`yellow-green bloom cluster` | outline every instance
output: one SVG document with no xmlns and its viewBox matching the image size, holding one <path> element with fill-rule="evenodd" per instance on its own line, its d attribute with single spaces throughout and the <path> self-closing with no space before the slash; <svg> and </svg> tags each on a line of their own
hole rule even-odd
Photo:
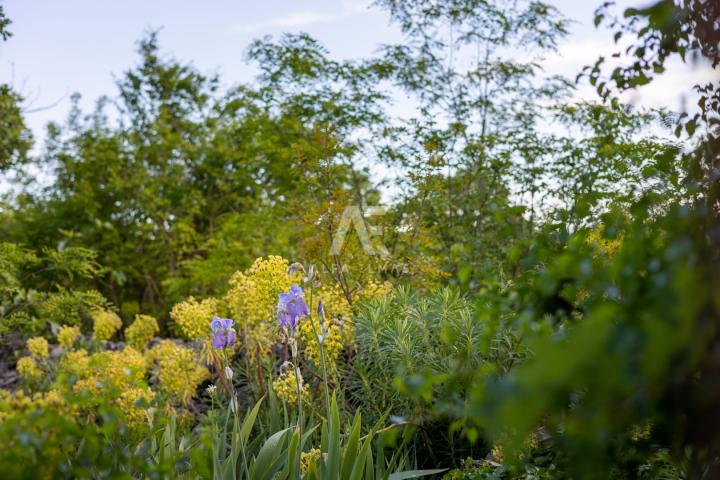
<svg viewBox="0 0 720 480">
<path fill-rule="evenodd" d="M 209 377 L 209 373 L 207 369 L 197 363 L 195 352 L 191 349 L 177 344 L 170 340 L 162 340 L 153 348 L 146 353 L 148 359 L 156 364 L 155 372 L 157 380 L 157 390 L 174 403 L 186 406 L 194 395 L 199 384 Z"/>
<path fill-rule="evenodd" d="M 21 378 L 25 380 L 33 380 L 38 379 L 41 375 L 41 371 L 38 366 L 35 360 L 29 356 L 20 358 L 17 362 L 16 369 Z"/>
<path fill-rule="evenodd" d="M 183 334 L 189 339 L 194 340 L 203 338 L 208 336 L 210 332 L 210 323 L 218 308 L 219 300 L 212 298 L 208 298 L 198 302 L 194 297 L 189 297 L 186 301 L 176 304 L 171 311 L 170 315 L 180 328 Z"/>
<path fill-rule="evenodd" d="M 31 412 L 37 409 L 51 410 L 58 413 L 71 417 L 77 413 L 77 407 L 67 402 L 64 396 L 58 390 L 51 390 L 47 392 L 38 392 L 31 395 L 25 394 L 22 390 L 12 393 L 4 389 L 0 389 L 0 422 L 19 414 Z"/>
<path fill-rule="evenodd" d="M 648 422 L 642 425 L 634 425 L 631 429 L 630 433 L 630 437 L 632 441 L 637 442 L 647 440 L 651 437 L 652 431 L 652 423 Z"/>
<path fill-rule="evenodd" d="M 321 456 L 321 451 L 318 449 L 313 447 L 310 451 L 301 453 L 301 472 L 303 475 L 307 474 L 310 469 L 316 465 L 319 460 Z"/>
<path fill-rule="evenodd" d="M 128 345 L 123 351 L 105 351 L 94 354 L 88 357 L 86 352 L 82 350 L 78 352 L 71 352 L 75 355 L 67 354 L 60 367 L 68 369 L 68 373 L 72 373 L 78 377 L 78 381 L 74 385 L 75 392 L 87 391 L 95 395 L 108 395 L 115 396 L 130 388 L 144 386 L 147 369 L 147 362 L 141 353 Z"/>
<path fill-rule="evenodd" d="M 342 346 L 349 347 L 353 345 L 355 337 L 354 336 L 353 307 L 348 303 L 347 298 L 341 287 L 336 284 L 323 284 L 318 290 L 315 296 L 323 301 L 326 319 L 335 321 Z M 374 299 L 383 297 L 392 293 L 392 284 L 388 282 L 379 282 L 371 280 L 360 289 L 354 292 L 352 295 L 353 306 L 357 306 Z M 313 305 L 310 311 L 316 311 L 317 307 L 317 300 L 313 297 Z"/>
<path fill-rule="evenodd" d="M 288 404 L 293 404 L 297 403 L 298 396 L 297 381 L 295 374 L 292 368 L 288 368 L 279 375 L 273 382 L 273 388 L 279 398 Z M 300 391 L 304 402 L 309 401 L 309 391 L 306 387 L 302 375 L 300 375 Z"/>
<path fill-rule="evenodd" d="M 354 302 L 360 304 L 392 294 L 393 287 L 391 283 L 386 281 L 381 282 L 370 280 L 363 288 L 357 292 Z"/>
<path fill-rule="evenodd" d="M 80 335 L 80 329 L 75 326 L 62 326 L 59 331 L 57 337 L 58 337 L 58 341 L 62 348 L 66 351 L 71 350 L 74 344 L 77 340 Z"/>
<path fill-rule="evenodd" d="M 611 258 L 615 256 L 622 244 L 622 238 L 609 239 L 604 237 L 602 233 L 602 227 L 591 230 L 586 237 L 586 241 L 591 245 L 596 248 L 596 257 L 599 256 L 606 258 Z"/>
<path fill-rule="evenodd" d="M 143 350 L 154 336 L 159 332 L 159 327 L 157 321 L 154 317 L 146 315 L 136 315 L 132 324 L 125 329 L 125 337 L 129 345 L 138 350 Z"/>
<path fill-rule="evenodd" d="M 39 360 L 43 360 L 49 356 L 49 348 L 48 343 L 46 339 L 42 337 L 32 337 L 27 342 L 27 346 L 30 353 L 35 359 Z"/>
<path fill-rule="evenodd" d="M 318 299 L 322 300 L 326 318 L 346 321 L 350 320 L 352 316 L 352 309 L 346 298 L 342 288 L 336 284 L 323 284 L 317 291 L 313 299 L 312 311 L 317 311 L 317 303 Z"/>
<path fill-rule="evenodd" d="M 92 313 L 93 323 L 93 339 L 98 342 L 104 342 L 110 340 L 113 336 L 122 326 L 122 319 L 116 314 L 108 310 L 98 310 Z"/>
<path fill-rule="evenodd" d="M 146 408 L 142 403 L 150 403 L 154 398 L 155 394 L 145 383 L 147 368 L 147 362 L 143 355 L 134 348 L 127 346 L 122 352 L 114 351 L 105 351 L 89 355 L 84 349 L 68 352 L 62 359 L 60 363 L 60 371 L 68 377 L 77 379 L 72 388 L 74 393 L 89 392 L 92 396 L 93 400 L 99 404 L 106 400 L 111 401 L 124 413 L 128 426 L 135 428 L 146 423 Z"/>
<path fill-rule="evenodd" d="M 501 444 L 496 444 L 492 446 L 491 452 L 492 460 L 497 463 L 498 463 L 502 464 L 504 460 L 504 450 Z"/>
<path fill-rule="evenodd" d="M 80 377 L 87 370 L 90 357 L 85 349 L 79 349 L 81 350 L 67 352 L 60 362 L 60 370 L 70 376 Z"/>
<path fill-rule="evenodd" d="M 140 388 L 131 388 L 125 391 L 117 398 L 115 403 L 125 416 L 127 424 L 132 428 L 136 428 L 147 423 L 147 408 L 154 398 L 155 394 L 150 388 L 146 387 Z"/>
<path fill-rule="evenodd" d="M 319 319 L 315 316 L 312 321 L 315 323 L 315 332 L 310 318 L 303 318 L 298 325 L 298 332 L 301 340 L 304 346 L 304 354 L 307 359 L 319 366 L 321 365 L 321 357 L 318 345 L 316 334 L 321 335 L 324 333 L 322 340 L 326 366 L 329 372 L 336 372 L 338 359 L 343 349 L 343 337 L 340 326 L 332 322 L 326 322 L 324 332 L 321 332 Z"/>
<path fill-rule="evenodd" d="M 231 277 L 230 282 L 231 287 L 226 296 L 226 300 L 245 338 L 245 347 L 250 353 L 249 358 L 254 359 L 269 352 L 271 346 L 274 341 L 278 331 L 276 309 L 279 293 L 288 291 L 293 281 L 299 281 L 302 275 L 299 271 L 292 278 L 288 271 L 289 265 L 288 261 L 279 256 L 270 256 L 266 259 L 260 258 L 256 259 L 252 266 L 244 272 L 237 272 Z"/>
</svg>

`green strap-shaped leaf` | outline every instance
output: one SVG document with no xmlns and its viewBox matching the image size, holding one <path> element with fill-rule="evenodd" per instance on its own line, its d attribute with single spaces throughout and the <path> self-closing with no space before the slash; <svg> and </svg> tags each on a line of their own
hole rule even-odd
<svg viewBox="0 0 720 480">
<path fill-rule="evenodd" d="M 356 462 L 361 462 L 357 455 L 358 451 L 361 427 L 361 421 L 360 412 L 357 412 L 355 416 L 352 428 L 346 444 L 344 448 L 343 458 L 341 470 L 341 478 L 345 479 L 349 478 Z"/>
<path fill-rule="evenodd" d="M 389 480 L 400 480 L 416 478 L 425 476 L 438 474 L 446 471 L 448 469 L 434 469 L 430 470 L 413 470 L 401 472 L 394 473 L 389 476 Z"/>
<path fill-rule="evenodd" d="M 247 442 L 255 422 L 261 405 L 264 399 L 264 395 L 256 404 L 250 412 L 246 416 L 243 422 L 240 432 L 241 439 L 243 445 L 247 445 Z"/>
<path fill-rule="evenodd" d="M 285 444 L 286 436 L 292 428 L 288 428 L 275 433 L 264 443 L 250 469 L 250 476 L 252 480 L 269 480 L 276 472 L 284 462 Z"/>
</svg>

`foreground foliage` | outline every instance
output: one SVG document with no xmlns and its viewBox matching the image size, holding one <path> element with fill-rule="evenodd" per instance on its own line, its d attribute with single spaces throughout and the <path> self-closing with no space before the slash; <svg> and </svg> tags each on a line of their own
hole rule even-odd
<svg viewBox="0 0 720 480">
<path fill-rule="evenodd" d="M 156 33 L 139 42 L 140 63 L 120 77 L 116 124 L 102 101 L 90 116 L 74 107 L 65 125 L 50 124 L 43 154 L 30 156 L 32 141 L 23 122 L 22 98 L 7 85 L 0 87 L 0 169 L 18 187 L 3 198 L 0 220 L 0 472 L 1 478 L 403 479 L 429 475 L 451 479 L 510 478 L 716 478 L 720 469 L 720 431 L 715 410 L 720 402 L 720 200 L 717 83 L 699 86 L 696 113 L 638 110 L 621 103 L 616 94 L 652 82 L 672 56 L 700 55 L 718 67 L 718 10 L 713 2 L 663 0 L 615 19 L 606 4 L 595 15 L 633 43 L 608 75 L 601 60 L 583 72 L 605 103 L 572 102 L 570 81 L 544 77 L 536 61 L 552 53 L 567 32 L 567 19 L 543 2 L 432 1 L 378 1 L 403 31 L 404 43 L 384 46 L 377 56 L 354 62 L 333 60 L 322 46 L 305 34 L 255 41 L 247 52 L 262 72 L 256 82 L 220 92 L 218 79 L 161 54 Z M 374 213 L 383 187 L 359 162 L 362 157 L 402 172 L 394 181 L 398 196 L 374 228 L 370 246 L 357 234 L 347 234 L 341 252 L 330 248 L 349 211 Z M 399 88 L 416 104 L 416 115 L 401 118 L 390 115 L 391 90 Z M 53 179 L 42 187 L 29 179 L 26 167 L 53 168 Z M 7 39 L 10 24 L 0 6 L 0 37 Z M 536 59 L 523 62 L 511 54 L 519 48 Z"/>
</svg>

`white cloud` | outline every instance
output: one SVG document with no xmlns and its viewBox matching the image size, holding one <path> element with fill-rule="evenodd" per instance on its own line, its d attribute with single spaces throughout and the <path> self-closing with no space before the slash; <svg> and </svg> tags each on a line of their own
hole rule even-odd
<svg viewBox="0 0 720 480">
<path fill-rule="evenodd" d="M 697 95 L 692 86 L 698 83 L 706 83 L 714 79 L 717 74 L 705 63 L 698 65 L 684 63 L 678 58 L 670 58 L 666 64 L 666 72 L 655 77 L 650 84 L 624 92 L 620 98 L 627 103 L 644 107 L 664 107 L 677 111 L 682 111 L 697 101 Z M 625 54 L 620 58 L 615 58 L 611 55 L 616 52 L 624 52 L 630 43 L 630 39 L 624 39 L 617 45 L 610 38 L 585 38 L 578 37 L 567 40 L 560 45 L 556 54 L 551 54 L 541 63 L 547 74 L 560 74 L 573 81 L 584 66 L 592 66 L 599 57 L 603 56 L 606 61 L 603 70 L 606 75 L 613 67 L 628 64 L 628 58 Z M 599 100 L 595 90 L 585 79 L 576 91 L 576 98 L 595 101 Z"/>
<path fill-rule="evenodd" d="M 335 12 L 322 12 L 304 11 L 289 13 L 289 14 L 245 24 L 236 25 L 231 28 L 231 33 L 236 34 L 247 34 L 261 31 L 288 28 L 297 28 L 320 23 L 329 23 L 351 17 L 366 12 L 371 3 L 361 2 L 342 2 L 342 10 Z"/>
</svg>

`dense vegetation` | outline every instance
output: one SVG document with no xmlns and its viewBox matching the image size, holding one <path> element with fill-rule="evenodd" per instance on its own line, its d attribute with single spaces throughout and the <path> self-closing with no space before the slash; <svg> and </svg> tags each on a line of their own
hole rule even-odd
<svg viewBox="0 0 720 480">
<path fill-rule="evenodd" d="M 82 113 L 76 100 L 65 123 L 50 123 L 40 149 L 24 122 L 23 99 L 10 85 L 0 85 L 0 173 L 11 188 L 0 200 L 0 466 L 1 478 L 243 478 L 247 479 L 502 478 L 717 478 L 720 474 L 720 150 L 720 82 L 696 86 L 698 106 L 684 113 L 631 107 L 620 100 L 621 93 L 653 82 L 673 59 L 720 65 L 720 3 L 698 0 L 655 0 L 649 7 L 618 12 L 610 5 L 599 6 L 594 22 L 627 43 L 614 68 L 593 57 L 577 80 L 597 87 L 597 102 L 575 100 L 575 79 L 546 76 L 540 66 L 568 33 L 568 19 L 547 3 L 523 0 L 378 0 L 405 38 L 368 58 L 342 62 L 307 34 L 255 40 L 246 53 L 261 73 L 253 82 L 222 90 L 219 79 L 162 53 L 157 33 L 138 42 L 138 63 L 119 77 L 115 95 L 99 99 L 95 111 Z M 0 7 L 0 41 L 12 41 L 12 24 Z M 407 95 L 413 114 L 394 114 L 393 99 Z M 332 246 L 340 231 L 347 233 L 339 250 Z M 378 181 L 378 171 L 395 172 Z"/>
</svg>

